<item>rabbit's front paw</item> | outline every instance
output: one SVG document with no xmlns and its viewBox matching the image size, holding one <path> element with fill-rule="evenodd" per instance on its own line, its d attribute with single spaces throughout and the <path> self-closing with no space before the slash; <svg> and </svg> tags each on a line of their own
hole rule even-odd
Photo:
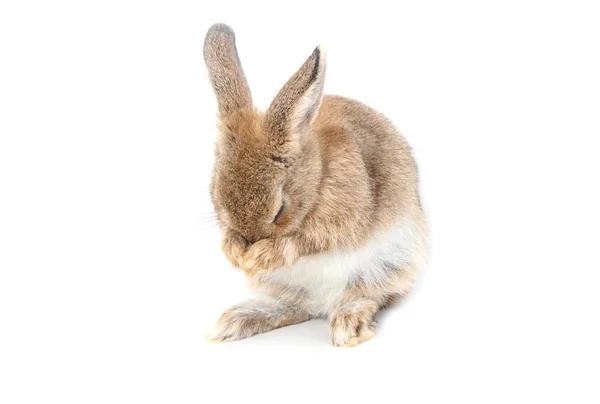
<svg viewBox="0 0 600 404">
<path fill-rule="evenodd" d="M 231 263 L 235 268 L 241 268 L 243 256 L 247 249 L 248 245 L 247 241 L 239 234 L 232 230 L 227 230 L 224 234 L 222 239 L 221 248 L 224 253 L 226 257 Z"/>
<path fill-rule="evenodd" d="M 298 256 L 297 249 L 292 239 L 288 237 L 274 239 L 262 239 L 250 246 L 244 255 L 241 261 L 241 268 L 250 276 L 267 273 L 284 266 L 291 266 L 297 260 Z"/>
</svg>

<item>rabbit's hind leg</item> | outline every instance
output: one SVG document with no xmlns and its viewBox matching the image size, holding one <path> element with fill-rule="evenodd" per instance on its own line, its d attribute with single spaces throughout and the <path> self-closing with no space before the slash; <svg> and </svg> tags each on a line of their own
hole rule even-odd
<svg viewBox="0 0 600 404">
<path fill-rule="evenodd" d="M 309 319 L 309 314 L 300 308 L 289 305 L 279 300 L 269 296 L 261 296 L 244 301 L 226 310 L 220 317 L 214 330 L 209 334 L 208 339 L 211 341 L 222 342 L 238 340 L 246 338 L 256 334 L 267 332 L 277 328 L 302 322 Z"/>
<path fill-rule="evenodd" d="M 360 279 L 348 286 L 335 305 L 330 317 L 330 333 L 333 345 L 344 347 L 353 347 L 374 337 L 376 328 L 375 315 L 379 309 L 387 307 L 404 296 L 411 290 L 416 274 L 412 267 L 401 265 L 395 266 L 383 262 L 382 267 L 383 279 L 371 280 Z"/>
<path fill-rule="evenodd" d="M 374 318 L 378 308 L 378 304 L 374 300 L 368 299 L 360 299 L 345 302 L 339 305 L 332 313 L 330 323 L 330 334 L 333 345 L 340 347 L 352 347 L 368 340 L 375 336 L 375 322 Z"/>
</svg>

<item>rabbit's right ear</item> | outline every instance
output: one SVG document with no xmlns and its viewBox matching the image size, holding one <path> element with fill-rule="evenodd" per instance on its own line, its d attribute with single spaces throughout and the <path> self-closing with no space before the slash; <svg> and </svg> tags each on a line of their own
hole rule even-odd
<svg viewBox="0 0 600 404">
<path fill-rule="evenodd" d="M 295 142 L 309 131 L 318 114 L 323 96 L 324 81 L 326 66 L 325 55 L 321 47 L 317 47 L 311 55 L 300 68 L 281 89 L 272 102 L 266 113 L 266 126 L 271 137 L 273 137 L 276 143 L 282 144 L 288 142 Z"/>
<path fill-rule="evenodd" d="M 219 23 L 213 25 L 207 32 L 204 44 L 204 59 L 209 74 L 210 80 L 218 102 L 219 116 L 221 119 L 225 118 L 235 111 L 241 109 L 251 108 L 253 103 L 251 93 L 238 56 L 235 41 L 235 36 L 233 31 L 229 26 Z"/>
</svg>

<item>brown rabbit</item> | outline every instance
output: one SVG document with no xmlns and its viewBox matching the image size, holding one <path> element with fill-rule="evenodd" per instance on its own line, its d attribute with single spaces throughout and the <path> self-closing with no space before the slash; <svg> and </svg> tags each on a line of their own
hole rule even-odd
<svg viewBox="0 0 600 404">
<path fill-rule="evenodd" d="M 427 246 L 427 229 L 419 199 L 417 168 L 406 141 L 383 115 L 356 101 L 337 96 L 323 96 L 326 63 L 324 52 L 318 47 L 282 88 L 264 113 L 254 108 L 250 91 L 237 54 L 234 33 L 226 24 L 216 24 L 208 30 L 204 46 L 204 58 L 218 103 L 218 136 L 211 190 L 214 205 L 223 234 L 222 249 L 231 263 L 245 272 L 257 296 L 234 306 L 224 312 L 210 338 L 217 341 L 233 341 L 313 318 L 329 318 L 332 343 L 337 346 L 354 346 L 375 336 L 375 313 L 409 291 L 419 269 L 424 265 Z"/>
</svg>

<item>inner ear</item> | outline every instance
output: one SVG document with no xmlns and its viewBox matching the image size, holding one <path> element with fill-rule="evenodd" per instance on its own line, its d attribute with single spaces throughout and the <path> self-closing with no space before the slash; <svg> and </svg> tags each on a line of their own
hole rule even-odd
<svg viewBox="0 0 600 404">
<path fill-rule="evenodd" d="M 321 82 L 315 81 L 300 99 L 292 115 L 290 123 L 290 131 L 293 133 L 302 133 L 309 130 L 318 114 L 323 95 L 323 86 Z"/>
</svg>

